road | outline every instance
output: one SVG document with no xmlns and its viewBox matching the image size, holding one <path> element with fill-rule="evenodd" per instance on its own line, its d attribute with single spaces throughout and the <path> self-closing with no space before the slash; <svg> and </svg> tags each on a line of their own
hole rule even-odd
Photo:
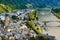
<svg viewBox="0 0 60 40">
<path fill-rule="evenodd" d="M 50 35 L 55 36 L 57 40 L 60 40 L 60 27 L 56 27 L 59 26 L 60 26 L 60 22 L 50 22 L 46 23 L 48 27 L 48 31 L 43 31 L 44 34 L 48 33 Z M 39 21 L 60 21 L 60 19 L 58 19 L 55 15 L 54 17 L 53 13 L 49 13 L 48 11 L 42 11 L 44 12 L 40 12 L 39 17 Z M 42 13 L 43 13 L 43 14 L 42 15 Z"/>
<path fill-rule="evenodd" d="M 48 27 L 48 31 L 43 31 L 44 34 L 48 33 L 48 34 L 56 37 L 56 40 L 60 40 L 60 27 Z"/>
</svg>

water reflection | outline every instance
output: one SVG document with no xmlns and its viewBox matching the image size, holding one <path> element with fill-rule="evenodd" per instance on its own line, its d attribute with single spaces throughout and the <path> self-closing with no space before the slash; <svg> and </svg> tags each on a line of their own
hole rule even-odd
<svg viewBox="0 0 60 40">
<path fill-rule="evenodd" d="M 50 13 L 52 12 L 47 10 L 43 9 L 45 10 L 40 10 L 39 17 L 39 21 L 52 21 L 52 22 L 49 22 L 46 24 L 49 26 L 60 26 L 60 23 L 58 22 L 53 22 L 53 21 L 60 21 L 60 19 L 58 19 L 55 15 L 54 17 L 53 13 Z"/>
</svg>

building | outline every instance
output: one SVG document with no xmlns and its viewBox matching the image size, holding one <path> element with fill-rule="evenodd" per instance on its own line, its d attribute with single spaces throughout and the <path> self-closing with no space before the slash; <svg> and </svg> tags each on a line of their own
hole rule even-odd
<svg viewBox="0 0 60 40">
<path fill-rule="evenodd" d="M 5 20 L 5 14 L 0 14 L 0 20 Z"/>
<path fill-rule="evenodd" d="M 4 28 L 6 28 L 9 24 L 10 20 L 9 16 L 6 16 L 5 19 Z"/>
</svg>

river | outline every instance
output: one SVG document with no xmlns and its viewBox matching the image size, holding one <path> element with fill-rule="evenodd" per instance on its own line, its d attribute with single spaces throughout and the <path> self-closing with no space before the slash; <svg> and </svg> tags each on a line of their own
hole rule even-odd
<svg viewBox="0 0 60 40">
<path fill-rule="evenodd" d="M 60 40 L 60 32 L 59 32 L 60 31 L 60 22 L 55 22 L 55 21 L 60 21 L 60 19 L 58 19 L 56 16 L 53 15 L 53 13 L 51 13 L 51 11 L 40 11 L 40 13 L 39 13 L 39 21 L 52 21 L 52 22 L 48 22 L 48 23 L 46 23 L 48 27 L 48 30 L 47 31 L 44 30 L 43 32 L 43 34 L 45 34 L 48 33 L 48 34 L 56 37 L 56 40 Z M 56 27 L 59 26 L 59 27 Z M 54 22 L 53 22 L 54 21 Z"/>
<path fill-rule="evenodd" d="M 52 15 L 54 14 L 49 11 L 40 11 L 39 16 L 39 21 L 53 21 L 51 22 L 46 23 L 48 27 L 49 26 L 60 26 L 60 22 L 56 22 L 56 21 L 60 21 L 60 18 L 59 20 L 56 16 Z"/>
</svg>

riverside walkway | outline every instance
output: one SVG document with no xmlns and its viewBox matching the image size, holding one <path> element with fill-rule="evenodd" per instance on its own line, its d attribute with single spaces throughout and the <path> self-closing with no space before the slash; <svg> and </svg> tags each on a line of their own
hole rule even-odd
<svg viewBox="0 0 60 40">
<path fill-rule="evenodd" d="M 60 29 L 60 19 L 59 19 L 51 12 L 52 11 L 48 9 L 44 9 L 40 11 L 39 16 L 39 21 L 43 23 L 47 23 L 46 24 L 48 28 L 48 30 L 47 31 L 43 31 L 44 34 L 47 34 L 48 32 L 48 34 L 56 37 L 56 40 L 60 40 L 60 31 L 59 33 Z"/>
</svg>

